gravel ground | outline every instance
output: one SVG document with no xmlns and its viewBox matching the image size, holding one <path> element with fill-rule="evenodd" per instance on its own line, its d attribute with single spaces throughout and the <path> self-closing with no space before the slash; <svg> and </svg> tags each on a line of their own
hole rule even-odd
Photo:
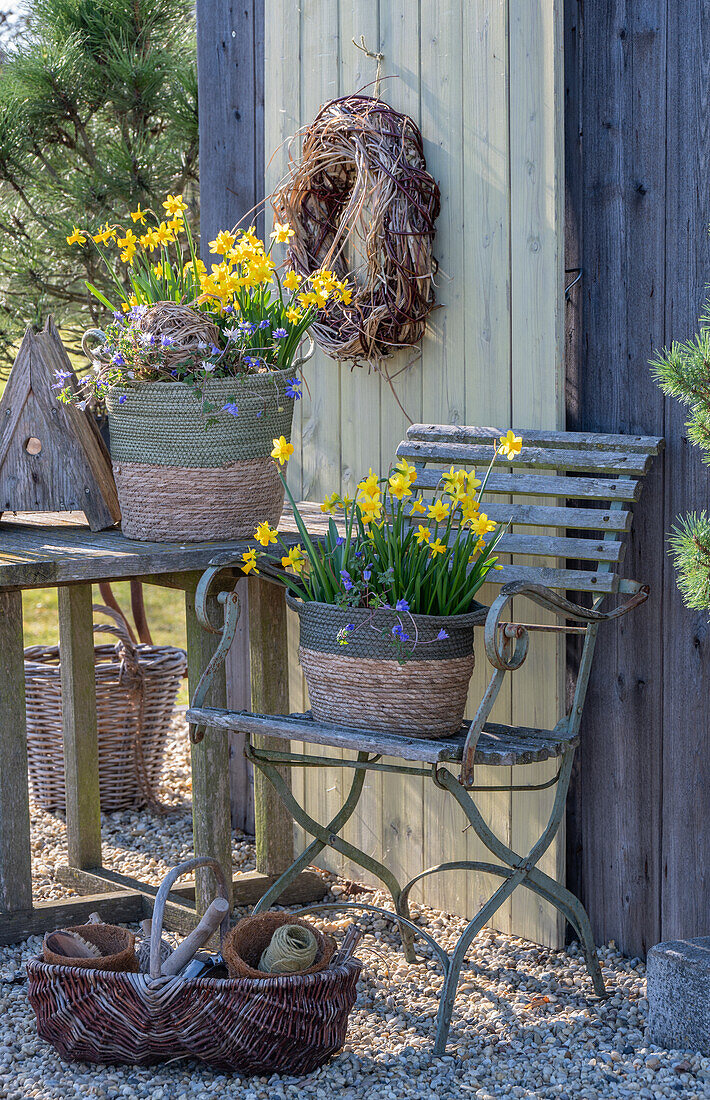
<svg viewBox="0 0 710 1100">
<path fill-rule="evenodd" d="M 623 958 L 610 946 L 599 951 L 611 999 L 594 1003 L 584 964 L 574 944 L 567 951 L 549 951 L 525 941 L 486 930 L 473 943 L 462 979 L 446 1058 L 433 1059 L 430 1051 L 441 980 L 437 962 L 407 966 L 397 948 L 397 938 L 385 921 L 371 915 L 360 920 L 368 932 L 357 953 L 366 963 L 344 1050 L 326 1066 L 305 1078 L 276 1077 L 243 1079 L 217 1074 L 194 1063 L 145 1068 L 69 1065 L 36 1036 L 34 1017 L 27 1003 L 24 961 L 42 948 L 38 937 L 0 951 L 0 1096 L 5 1100 L 129 1097 L 178 1100 L 211 1095 L 248 1100 L 331 1100 L 422 1100 L 434 1097 L 606 1098 L 620 1096 L 655 1097 L 710 1098 L 710 1060 L 690 1051 L 666 1051 L 649 1045 L 644 1033 L 647 1010 L 644 963 Z M 131 812 L 107 815 L 103 821 L 104 863 L 153 883 L 191 852 L 189 769 L 185 729 L 178 720 L 173 731 L 164 783 L 171 791 L 172 812 L 165 815 Z M 47 900 L 71 893 L 53 881 L 53 868 L 66 858 L 64 827 L 60 818 L 33 808 L 33 853 L 36 897 Z M 414 905 L 414 914 L 450 951 L 465 923 L 458 918 Z M 246 870 L 254 868 L 254 844 L 237 834 L 234 843 L 234 866 Z M 334 918 L 320 925 L 336 932 L 349 921 Z M 329 876 L 334 898 L 345 888 Z M 366 900 L 386 906 L 384 895 L 374 894 Z"/>
</svg>

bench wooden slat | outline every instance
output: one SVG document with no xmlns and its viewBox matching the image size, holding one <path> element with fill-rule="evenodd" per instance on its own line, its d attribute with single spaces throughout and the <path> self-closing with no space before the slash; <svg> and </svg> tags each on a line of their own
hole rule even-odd
<svg viewBox="0 0 710 1100">
<path fill-rule="evenodd" d="M 570 477 L 507 472 L 500 469 L 493 471 L 487 483 L 485 495 L 494 494 L 554 497 L 567 500 L 590 499 L 606 502 L 636 501 L 640 498 L 642 482 L 631 478 L 627 480 L 622 478 L 614 479 L 590 477 Z M 416 488 L 433 489 L 440 485 L 441 471 L 430 467 L 419 471 L 416 483 Z"/>
<path fill-rule="evenodd" d="M 571 450 L 616 450 L 655 455 L 664 448 L 665 442 L 662 437 L 652 437 L 599 433 L 568 432 L 526 429 L 515 433 L 521 435 L 525 443 Z M 506 433 L 498 429 L 490 427 L 420 424 L 414 424 L 407 429 L 408 440 L 437 443 L 486 444 Z"/>
<path fill-rule="evenodd" d="M 469 726 L 465 723 L 456 737 L 430 740 L 378 731 L 361 731 L 348 727 L 318 722 L 312 719 L 310 713 L 284 716 L 266 716 L 244 712 L 235 712 L 210 708 L 190 708 L 187 713 L 187 721 L 214 728 L 298 741 L 334 748 L 368 752 L 421 763 L 460 762 Z M 490 723 L 485 726 L 477 747 L 475 763 L 510 766 L 516 764 L 533 763 L 559 756 L 572 742 L 563 732 Z"/>
<path fill-rule="evenodd" d="M 625 544 L 619 541 L 605 540 L 594 538 L 573 538 L 526 534 L 507 533 L 501 537 L 496 548 L 496 552 L 560 558 L 580 559 L 601 562 L 620 562 L 624 558 Z"/>
<path fill-rule="evenodd" d="M 642 475 L 649 469 L 653 456 L 636 452 L 592 451 L 581 451 L 523 446 L 521 450 L 510 462 L 504 461 L 512 468 L 546 468 L 597 473 L 614 473 Z M 491 447 L 484 445 L 409 441 L 397 448 L 398 456 L 414 460 L 440 464 L 463 464 L 484 467 L 491 463 Z"/>
<path fill-rule="evenodd" d="M 630 531 L 633 513 L 625 509 L 613 510 L 603 508 L 577 508 L 519 504 L 483 500 L 481 508 L 491 519 L 501 522 L 511 520 L 514 526 L 527 526 L 569 529 L 592 530 L 605 534 L 609 531 L 623 533 Z"/>
<path fill-rule="evenodd" d="M 549 567 L 519 565 L 514 563 L 509 565 L 504 564 L 500 570 L 496 569 L 487 575 L 487 581 L 498 584 L 504 584 L 515 581 L 541 585 L 562 590 L 611 593 L 619 591 L 619 577 L 616 573 L 587 570 L 578 570 Z"/>
</svg>

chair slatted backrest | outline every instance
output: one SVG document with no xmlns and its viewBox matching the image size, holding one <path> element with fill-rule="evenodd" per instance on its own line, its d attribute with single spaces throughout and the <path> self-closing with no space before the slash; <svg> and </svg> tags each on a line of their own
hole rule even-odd
<svg viewBox="0 0 710 1100">
<path fill-rule="evenodd" d="M 664 444 L 663 438 L 518 429 L 524 443 L 521 452 L 511 461 L 500 457 L 487 483 L 482 509 L 493 521 L 513 523 L 498 545 L 499 553 L 511 556 L 511 562 L 489 577 L 497 583 L 525 581 L 558 589 L 601 593 L 637 591 L 638 583 L 620 578 L 617 571 L 625 552 L 625 535 L 631 528 L 633 504 L 640 498 L 642 479 Z M 407 439 L 398 446 L 396 455 L 418 466 L 417 487 L 431 495 L 440 484 L 441 474 L 450 467 L 474 467 L 481 478 L 492 457 L 492 444 L 502 433 L 494 428 L 415 424 L 408 429 Z M 562 560 L 575 563 L 573 568 L 561 567 Z M 531 564 L 529 558 L 552 559 Z M 517 555 L 527 560 L 517 563 Z"/>
</svg>

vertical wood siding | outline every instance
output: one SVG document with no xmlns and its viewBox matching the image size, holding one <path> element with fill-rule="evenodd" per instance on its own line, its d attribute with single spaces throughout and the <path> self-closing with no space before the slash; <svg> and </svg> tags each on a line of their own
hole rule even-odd
<svg viewBox="0 0 710 1100">
<path fill-rule="evenodd" d="M 581 889 L 599 943 L 612 938 L 629 954 L 644 954 L 657 940 L 706 935 L 710 887 L 710 831 L 707 827 L 707 794 L 710 781 L 710 740 L 707 701 L 710 695 L 710 637 L 707 614 L 684 609 L 666 551 L 665 535 L 679 514 L 708 507 L 708 469 L 688 442 L 683 408 L 660 393 L 647 366 L 655 349 L 694 333 L 710 271 L 710 171 L 710 109 L 708 99 L 710 12 L 707 4 L 669 4 L 664 0 L 583 5 L 580 0 L 566 0 L 568 203 L 568 266 L 583 266 L 583 279 L 573 293 L 568 362 L 568 428 L 666 435 L 666 452 L 647 480 L 625 565 L 626 573 L 652 585 L 650 601 L 621 624 L 606 629 L 597 653 L 582 731 L 582 761 L 575 803 L 573 849 L 581 855 Z"/>
<path fill-rule="evenodd" d="M 370 51 L 384 53 L 382 95 L 395 107 L 410 114 L 422 129 L 428 166 L 442 188 L 442 211 L 437 228 L 436 253 L 441 263 L 437 293 L 441 307 L 432 316 L 420 357 L 396 383 L 399 398 L 411 419 L 522 428 L 563 426 L 563 273 L 562 0 L 440 0 L 436 3 L 394 0 L 265 0 L 265 136 L 267 189 L 272 189 L 286 169 L 285 138 L 312 119 L 325 100 L 372 84 L 377 64 L 351 45 L 363 35 Z M 336 364 L 319 352 L 306 370 L 307 389 L 297 411 L 296 454 L 290 468 L 294 491 L 313 500 L 339 486 L 349 491 L 370 466 L 385 470 L 408 423 L 386 383 L 375 373 Z M 476 857 L 480 847 L 457 807 L 428 781 L 372 775 L 348 836 L 364 850 L 380 856 L 403 878 L 442 860 Z M 557 641 L 541 647 L 536 636 L 530 649 L 538 649 L 497 702 L 497 719 L 529 724 L 555 722 L 560 715 L 562 663 Z M 482 807 L 503 838 L 524 852 L 537 837 L 551 800 L 548 791 L 538 796 L 483 795 Z M 559 919 L 529 893 L 520 890 L 496 917 L 496 926 L 555 946 L 562 941 Z M 471 916 L 492 889 L 490 879 L 452 874 L 429 879 L 421 897 L 446 910 Z M 304 794 L 309 812 L 325 822 L 339 804 L 348 769 L 335 769 L 294 778 L 294 788 Z M 290 702 L 295 709 L 306 702 L 294 648 L 297 632 L 291 620 Z M 484 656 L 480 655 L 470 694 L 475 706 L 488 676 Z M 563 869 L 563 840 L 548 852 L 545 868 L 559 876 Z M 340 857 L 330 852 L 328 866 L 349 874 Z M 526 769 L 535 780 L 550 773 L 547 764 Z M 501 782 L 501 769 L 482 777 L 482 782 Z"/>
</svg>

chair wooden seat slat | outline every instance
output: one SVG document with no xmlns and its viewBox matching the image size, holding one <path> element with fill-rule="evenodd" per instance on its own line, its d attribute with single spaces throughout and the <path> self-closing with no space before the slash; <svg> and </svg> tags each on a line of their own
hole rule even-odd
<svg viewBox="0 0 710 1100">
<path fill-rule="evenodd" d="M 520 884 L 558 908 L 578 934 L 597 995 L 606 995 L 588 916 L 577 897 L 539 868 L 540 860 L 561 826 L 599 624 L 621 616 L 646 599 L 649 589 L 615 571 L 624 557 L 625 537 L 631 526 L 631 507 L 640 497 L 642 478 L 665 443 L 657 437 L 519 430 L 524 446 L 511 462 L 501 460 L 489 476 L 481 509 L 492 519 L 510 526 L 497 545 L 502 567 L 488 573 L 487 584 L 499 585 L 479 638 L 493 672 L 473 718 L 454 736 L 438 740 L 319 722 L 310 715 L 263 715 L 204 707 L 210 677 L 199 684 L 187 719 L 199 729 L 234 730 L 245 734 L 247 756 L 270 783 L 297 823 L 314 839 L 257 904 L 255 912 L 271 907 L 296 875 L 328 845 L 378 878 L 391 893 L 408 962 L 413 960 L 413 925 L 408 919 L 409 889 L 428 875 L 451 869 L 481 871 L 504 880 L 462 933 L 446 969 L 437 1023 L 435 1054 L 444 1053 L 459 974 L 472 939 Z M 342 837 L 343 828 L 356 809 L 367 771 L 378 768 L 404 775 L 426 774 L 456 801 L 477 836 L 496 861 L 459 860 L 422 870 L 401 887 L 390 868 Z M 584 639 L 571 706 L 551 730 L 488 721 L 506 674 L 520 668 L 539 631 L 575 629 Z M 481 480 L 489 465 L 500 430 L 484 427 L 413 424 L 396 452 L 418 468 L 414 488 L 424 503 L 442 488 L 441 477 L 451 465 L 474 469 Z M 477 790 L 536 791 L 554 785 L 554 800 L 547 823 L 528 853 L 519 853 L 492 831 L 473 798 Z M 315 821 L 293 795 L 279 768 L 284 764 L 309 768 L 338 767 L 352 774 L 352 785 L 335 817 L 327 824 Z M 482 766 L 512 767 L 555 759 L 557 773 L 543 785 L 504 777 L 501 783 L 479 782 L 475 771 Z M 325 535 L 328 519 L 316 505 L 303 503 L 302 516 L 313 538 Z M 559 622 L 529 622 L 524 606 L 528 600 L 553 613 Z M 239 564 L 217 557 L 200 585 L 205 592 L 220 569 Z M 227 612 L 222 645 L 224 653 L 235 630 L 238 609 Z M 592 594 L 591 607 L 578 606 L 562 594 L 569 590 Z M 626 594 L 630 598 L 609 610 L 601 610 L 609 594 Z M 285 514 L 280 528 L 285 538 L 295 536 L 294 518 Z M 420 510 L 411 522 L 428 522 Z M 309 754 L 290 743 L 311 745 Z M 358 757 L 343 756 L 341 750 L 356 752 Z"/>
<path fill-rule="evenodd" d="M 319 745 L 375 754 L 424 763 L 461 762 L 469 726 L 467 722 L 456 737 L 435 740 L 388 733 L 355 730 L 349 727 L 315 721 L 310 712 L 285 716 L 267 716 L 244 712 L 225 712 L 208 708 L 191 708 L 187 715 L 191 722 L 251 735 L 262 734 Z M 487 723 L 479 740 L 476 752 L 476 764 L 506 766 L 538 762 L 562 755 L 572 742 L 566 730 L 556 731 L 491 723 Z"/>
</svg>

